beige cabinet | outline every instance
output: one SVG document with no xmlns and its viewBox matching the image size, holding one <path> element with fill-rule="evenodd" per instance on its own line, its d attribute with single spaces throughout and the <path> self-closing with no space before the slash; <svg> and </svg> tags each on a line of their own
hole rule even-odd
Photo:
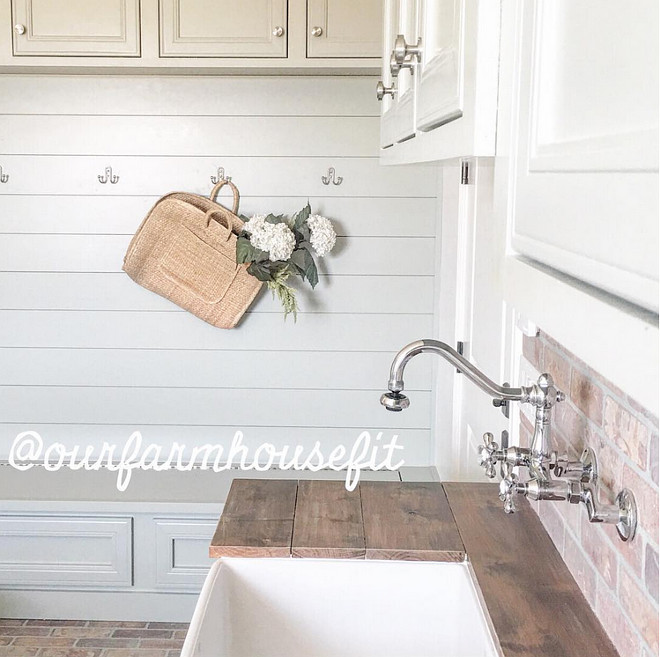
<svg viewBox="0 0 660 657">
<path fill-rule="evenodd" d="M 379 58 L 382 42 L 382 20 L 383 4 L 381 0 L 312 0 L 307 0 L 307 57 L 316 58 L 332 57 L 343 58 Z"/>
<path fill-rule="evenodd" d="M 194 0 L 160 0 L 160 55 L 166 57 L 286 57 L 288 36 L 287 21 L 287 4 L 286 0 Z"/>
<path fill-rule="evenodd" d="M 105 56 L 140 57 L 140 0 L 12 0 L 13 56 Z"/>
</svg>

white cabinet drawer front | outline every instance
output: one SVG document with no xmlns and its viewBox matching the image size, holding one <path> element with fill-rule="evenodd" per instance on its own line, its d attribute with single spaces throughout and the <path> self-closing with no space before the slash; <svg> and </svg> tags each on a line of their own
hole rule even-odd
<svg viewBox="0 0 660 657">
<path fill-rule="evenodd" d="M 200 590 L 213 560 L 208 556 L 209 545 L 216 527 L 218 518 L 203 519 L 155 519 L 157 559 L 156 585 L 159 589 L 188 590 Z"/>
<path fill-rule="evenodd" d="M 87 518 L 60 516 L 55 517 L 37 516 L 2 516 L 0 520 L 0 585 L 17 586 L 67 586 L 97 588 L 101 587 L 132 586 L 132 518 Z"/>
<path fill-rule="evenodd" d="M 287 57 L 288 32 L 286 0 L 189 0 L 160 0 L 160 55 L 166 57 Z"/>
<path fill-rule="evenodd" d="M 13 25 L 21 27 L 13 31 L 13 43 L 14 55 L 135 56 L 140 56 L 140 0 L 13 0 Z"/>
<path fill-rule="evenodd" d="M 381 53 L 383 2 L 378 0 L 307 0 L 308 18 L 307 55 L 312 58 L 322 57 L 341 58 L 378 58 Z"/>
</svg>

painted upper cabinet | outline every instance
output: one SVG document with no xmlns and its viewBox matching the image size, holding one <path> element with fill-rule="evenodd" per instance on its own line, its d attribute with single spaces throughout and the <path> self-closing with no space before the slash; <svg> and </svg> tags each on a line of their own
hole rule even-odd
<svg viewBox="0 0 660 657">
<path fill-rule="evenodd" d="M 380 56 L 382 39 L 382 22 L 383 4 L 381 0 L 307 0 L 307 55 L 312 58 L 327 57 L 376 58 Z"/>
<path fill-rule="evenodd" d="M 15 56 L 45 55 L 94 56 L 126 56 L 140 57 L 140 0 L 12 0 L 13 52 Z"/>
<path fill-rule="evenodd" d="M 398 135 L 405 144 L 382 152 L 383 163 L 404 163 L 447 159 L 465 156 L 494 156 L 497 107 L 500 4 L 498 0 L 399 0 L 405 9 L 399 12 L 399 24 L 396 33 L 403 36 L 406 42 L 392 42 L 393 54 L 386 53 L 383 75 L 387 73 L 391 58 L 399 57 L 400 70 L 395 71 L 395 105 L 408 110 L 399 112 L 398 125 L 388 131 Z"/>
<path fill-rule="evenodd" d="M 80 68 L 117 73 L 183 73 L 280 74 L 312 72 L 339 74 L 373 74 L 379 69 L 382 38 L 382 0 L 0 0 L 0 74 L 24 69 L 75 73 Z"/>
<path fill-rule="evenodd" d="M 511 43 L 512 63 L 506 67 L 522 72 L 506 86 L 506 96 L 512 99 L 501 111 L 512 152 L 501 161 L 508 164 L 513 248 L 519 253 L 653 311 L 658 310 L 658 0 L 638 0 L 633 7 L 615 0 L 551 0 L 522 1 L 502 38 Z"/>
<path fill-rule="evenodd" d="M 167 57 L 286 57 L 288 36 L 287 21 L 287 0 L 189 0 L 160 0 L 160 43 L 161 55 Z"/>
</svg>

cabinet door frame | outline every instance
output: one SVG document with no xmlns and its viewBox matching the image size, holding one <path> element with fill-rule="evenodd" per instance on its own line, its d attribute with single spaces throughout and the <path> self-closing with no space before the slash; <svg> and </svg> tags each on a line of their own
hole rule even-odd
<svg viewBox="0 0 660 657">
<path fill-rule="evenodd" d="M 114 37 L 100 35 L 83 37 L 79 35 L 48 35 L 35 32 L 34 0 L 11 0 L 12 36 L 12 54 L 17 57 L 53 56 L 76 57 L 141 57 L 141 11 L 140 0 L 116 0 L 120 14 L 119 35 Z M 19 34 L 13 29 L 13 25 L 24 25 L 25 34 Z"/>
<path fill-rule="evenodd" d="M 465 0 L 420 0 L 420 28 L 422 39 L 422 62 L 418 68 L 419 76 L 417 92 L 417 108 L 416 129 L 425 132 L 463 116 L 463 91 L 465 48 Z M 450 43 L 431 42 L 431 35 L 434 28 L 432 21 L 434 14 L 432 9 L 443 1 L 453 3 L 453 12 L 452 38 Z"/>
<path fill-rule="evenodd" d="M 269 0 L 269 18 L 267 32 L 262 39 L 247 39 L 242 41 L 238 38 L 224 37 L 184 37 L 180 35 L 179 17 L 181 0 L 159 0 L 159 53 L 161 58 L 176 58 L 180 57 L 201 58 L 255 58 L 284 59 L 288 58 L 289 22 L 287 0 Z M 284 30 L 281 36 L 277 36 L 276 30 L 280 26 Z"/>
</svg>

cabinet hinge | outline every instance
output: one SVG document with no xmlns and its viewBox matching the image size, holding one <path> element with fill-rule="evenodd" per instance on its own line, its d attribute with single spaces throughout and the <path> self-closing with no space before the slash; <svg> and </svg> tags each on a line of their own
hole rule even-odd
<svg viewBox="0 0 660 657">
<path fill-rule="evenodd" d="M 464 354 L 464 350 L 465 346 L 463 341 L 457 341 L 456 346 L 456 350 L 462 357 Z M 460 374 L 462 373 L 460 369 L 456 369 L 456 372 Z"/>
<path fill-rule="evenodd" d="M 469 164 L 466 160 L 461 163 L 461 185 L 468 185 L 470 182 L 470 175 Z"/>
</svg>

